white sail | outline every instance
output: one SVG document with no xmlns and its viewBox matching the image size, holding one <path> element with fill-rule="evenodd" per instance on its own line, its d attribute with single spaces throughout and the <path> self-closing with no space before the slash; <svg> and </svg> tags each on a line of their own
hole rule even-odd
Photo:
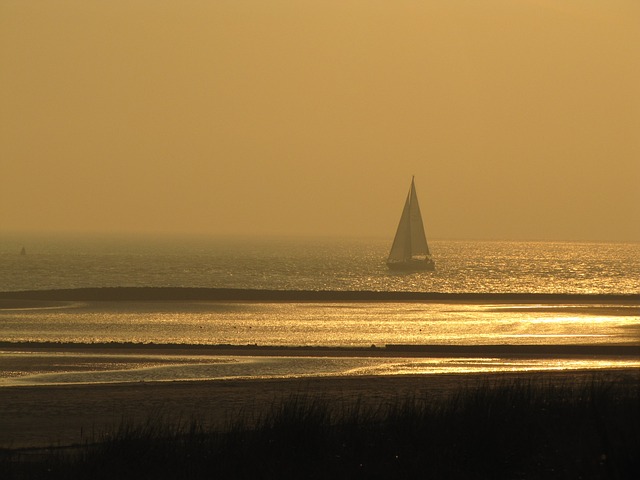
<svg viewBox="0 0 640 480">
<path fill-rule="evenodd" d="M 430 257 L 430 253 L 426 238 L 420 209 L 417 197 L 414 180 L 412 179 L 411 187 L 407 196 L 400 220 L 387 262 L 390 267 L 397 268 L 404 266 L 420 269 L 433 269 L 434 263 Z"/>
<path fill-rule="evenodd" d="M 394 240 L 388 259 L 388 261 L 400 262 L 409 259 L 411 256 L 411 222 L 410 220 L 411 190 L 407 196 L 407 197 Z"/>
</svg>

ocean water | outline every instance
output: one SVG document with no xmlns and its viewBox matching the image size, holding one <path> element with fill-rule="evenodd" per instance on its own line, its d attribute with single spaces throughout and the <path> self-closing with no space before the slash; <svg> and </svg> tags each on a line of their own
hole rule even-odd
<svg viewBox="0 0 640 480">
<path fill-rule="evenodd" d="M 233 345 L 337 347 L 383 347 L 388 344 L 422 345 L 426 344 L 467 345 L 508 344 L 513 345 L 640 344 L 640 310 L 637 306 L 603 305 L 490 305 L 408 302 L 319 302 L 92 302 L 61 302 L 53 306 L 0 309 L 0 340 L 9 342 L 140 343 L 197 345 Z"/>
<path fill-rule="evenodd" d="M 314 290 L 424 291 L 428 292 L 640 294 L 640 244 L 436 241 L 430 242 L 437 265 L 437 271 L 405 274 L 390 273 L 384 264 L 390 241 L 378 239 L 277 239 L 257 240 L 237 238 L 4 238 L 0 242 L 0 291 L 85 287 L 158 286 Z M 479 305 L 409 302 L 289 302 L 285 303 L 183 302 L 65 302 L 40 308 L 0 308 L 0 342 L 143 343 L 171 343 L 189 345 L 219 345 L 382 347 L 388 344 L 539 344 L 640 345 L 640 310 L 637 305 Z M 591 368 L 640 368 L 638 359 L 370 358 L 334 358 L 161 356 L 26 352 L 6 350 L 0 353 L 0 385 L 187 380 L 210 378 L 260 378 L 289 376 L 422 374 Z M 28 254 L 19 255 L 23 245 Z"/>
<path fill-rule="evenodd" d="M 389 272 L 384 263 L 391 243 L 389 239 L 283 239 L 143 237 L 33 237 L 0 236 L 0 291 L 83 287 L 134 286 L 216 287 L 294 290 L 356 290 L 502 293 L 515 292 L 538 293 L 640 293 L 640 244 L 604 243 L 462 241 L 431 241 L 430 245 L 437 264 L 437 271 L 408 274 Z M 18 255 L 24 245 L 27 255 Z"/>
</svg>

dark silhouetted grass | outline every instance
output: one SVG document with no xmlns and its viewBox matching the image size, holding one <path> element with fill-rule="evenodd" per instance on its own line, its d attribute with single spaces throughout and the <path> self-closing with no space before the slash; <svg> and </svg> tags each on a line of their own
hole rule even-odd
<svg viewBox="0 0 640 480">
<path fill-rule="evenodd" d="M 4 450 L 0 464 L 0 477 L 6 479 L 35 478 L 148 479 L 215 478 L 280 479 L 294 478 L 341 479 L 361 478 L 508 479 L 640 479 L 640 392 L 637 386 L 595 381 L 588 384 L 558 385 L 519 381 L 504 383 L 486 383 L 477 387 L 464 389 L 446 398 L 432 399 L 427 395 L 398 399 L 388 405 L 373 406 L 366 401 L 338 404 L 316 397 L 294 396 L 273 405 L 269 412 L 256 421 L 238 421 L 222 431 L 209 431 L 196 421 L 175 424 L 156 417 L 140 424 L 124 422 L 117 430 L 95 443 L 72 449 L 62 449 L 34 458 L 21 451 Z"/>
</svg>

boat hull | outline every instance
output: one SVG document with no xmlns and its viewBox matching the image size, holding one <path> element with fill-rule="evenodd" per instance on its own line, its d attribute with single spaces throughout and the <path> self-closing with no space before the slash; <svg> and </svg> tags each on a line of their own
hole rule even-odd
<svg viewBox="0 0 640 480">
<path fill-rule="evenodd" d="M 397 271 L 435 271 L 435 262 L 431 259 L 419 260 L 413 259 L 413 260 L 394 262 L 387 262 L 387 265 L 390 270 Z"/>
</svg>

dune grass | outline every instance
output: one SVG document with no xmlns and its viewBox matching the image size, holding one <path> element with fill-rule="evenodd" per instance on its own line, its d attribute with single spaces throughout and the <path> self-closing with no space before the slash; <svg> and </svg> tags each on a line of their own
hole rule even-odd
<svg viewBox="0 0 640 480">
<path fill-rule="evenodd" d="M 274 479 L 298 478 L 337 479 L 363 478 L 566 479 L 640 479 L 640 389 L 636 386 L 595 380 L 580 385 L 517 381 L 490 383 L 463 389 L 445 398 L 431 398 L 427 393 L 398 399 L 388 404 L 373 406 L 364 400 L 341 404 L 315 397 L 296 395 L 275 403 L 269 411 L 257 420 L 232 420 L 226 429 L 211 432 L 196 420 L 175 424 L 157 415 L 139 424 L 124 422 L 112 432 L 106 432 L 94 442 L 72 449 L 61 449 L 33 458 L 20 451 L 4 451 L 0 460 L 0 478 L 103 479 L 221 478 Z"/>
</svg>

